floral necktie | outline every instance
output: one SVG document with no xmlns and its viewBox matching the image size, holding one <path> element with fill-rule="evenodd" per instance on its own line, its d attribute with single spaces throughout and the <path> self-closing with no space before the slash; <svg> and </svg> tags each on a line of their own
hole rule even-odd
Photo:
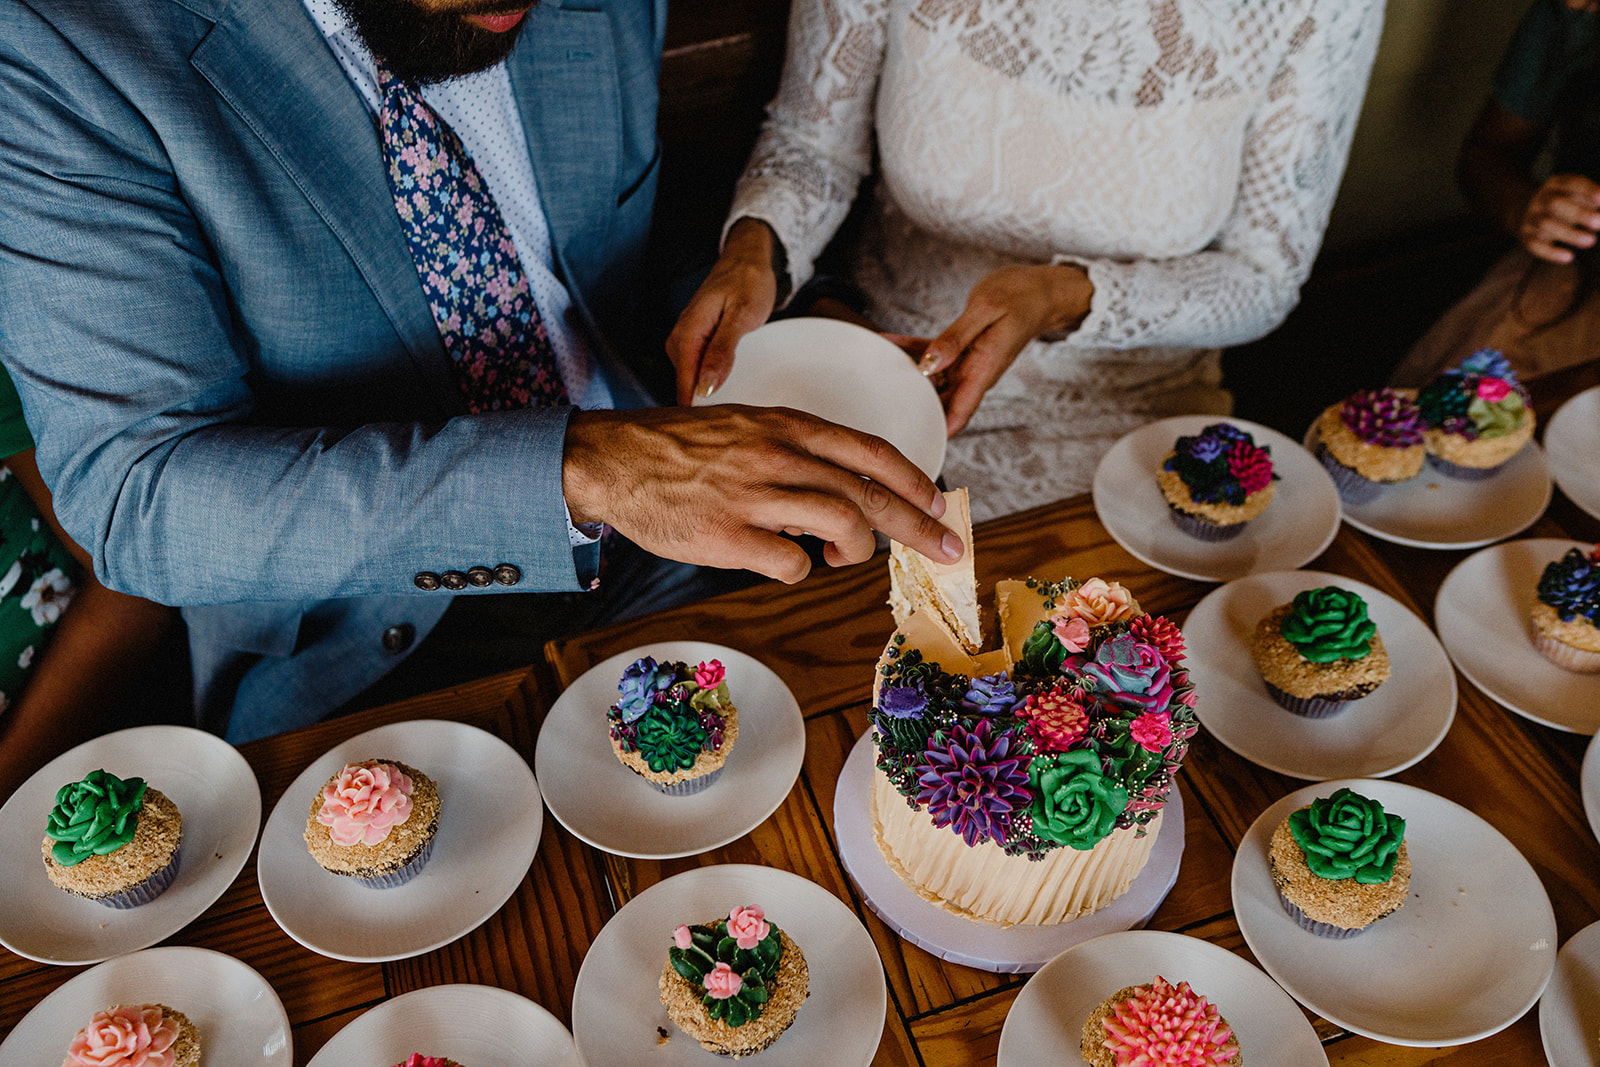
<svg viewBox="0 0 1600 1067">
<path fill-rule="evenodd" d="M 507 226 L 483 178 L 457 135 L 414 89 L 379 64 L 378 79 L 382 101 L 378 121 L 389 182 L 428 301 L 470 413 L 567 403 L 567 396 L 545 326 L 536 307 Z"/>
</svg>

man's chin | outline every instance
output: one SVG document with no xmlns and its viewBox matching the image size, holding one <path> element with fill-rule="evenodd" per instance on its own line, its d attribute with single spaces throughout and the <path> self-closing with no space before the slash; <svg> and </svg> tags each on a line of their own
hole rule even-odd
<svg viewBox="0 0 1600 1067">
<path fill-rule="evenodd" d="M 359 35 L 373 53 L 398 79 L 419 84 L 436 83 L 486 70 L 503 61 L 515 45 L 526 22 L 526 10 L 508 15 L 464 15 L 456 13 L 426 14 L 405 0 L 337 0 Z"/>
</svg>

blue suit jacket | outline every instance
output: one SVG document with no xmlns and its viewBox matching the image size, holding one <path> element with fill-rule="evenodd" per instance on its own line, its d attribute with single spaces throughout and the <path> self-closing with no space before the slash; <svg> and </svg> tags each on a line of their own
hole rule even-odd
<svg viewBox="0 0 1600 1067">
<path fill-rule="evenodd" d="M 231 712 L 236 740 L 312 720 L 354 695 L 394 664 L 379 635 L 400 621 L 427 632 L 451 596 L 417 591 L 416 573 L 513 563 L 524 576 L 516 591 L 575 591 L 585 582 L 568 542 L 560 481 L 566 408 L 466 416 L 391 200 L 373 122 L 299 0 L 5 0 L 0 16 L 0 357 L 16 379 L 60 517 L 108 586 L 188 608 L 200 711 L 213 727 Z M 625 346 L 657 182 L 656 87 L 667 0 L 542 0 L 508 61 L 561 274 L 593 334 Z M 626 369 L 609 348 L 600 357 L 620 406 L 646 402 Z"/>
</svg>

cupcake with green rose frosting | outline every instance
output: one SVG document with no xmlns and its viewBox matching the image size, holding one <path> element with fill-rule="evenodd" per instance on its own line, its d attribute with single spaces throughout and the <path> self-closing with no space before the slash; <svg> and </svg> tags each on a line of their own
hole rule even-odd
<svg viewBox="0 0 1600 1067">
<path fill-rule="evenodd" d="M 1249 649 L 1271 697 L 1289 712 L 1309 718 L 1327 718 L 1374 691 L 1390 675 L 1390 661 L 1374 622 L 1369 617 L 1367 604 L 1358 594 L 1334 585 L 1300 591 L 1290 603 L 1275 608 L 1258 622 Z"/>
<path fill-rule="evenodd" d="M 608 709 L 607 720 L 613 751 L 622 763 L 664 794 L 681 796 L 695 794 L 710 786 L 721 774 L 739 731 L 738 714 L 730 695 L 722 663 L 715 659 L 692 665 L 682 662 L 659 663 L 647 655 L 629 665 L 618 684 L 618 701 Z"/>
<path fill-rule="evenodd" d="M 1411 866 L 1404 839 L 1405 819 L 1385 810 L 1381 803 L 1345 787 L 1291 813 L 1273 832 L 1267 860 L 1284 909 L 1304 928 L 1323 937 L 1342 938 L 1354 936 L 1403 906 L 1409 893 Z"/>
<path fill-rule="evenodd" d="M 46 820 L 42 851 L 46 874 L 54 885 L 69 893 L 117 909 L 131 909 L 154 899 L 168 888 L 177 875 L 181 855 L 182 817 L 173 801 L 138 777 L 124 779 L 99 768 L 78 781 L 61 786 Z"/>
</svg>

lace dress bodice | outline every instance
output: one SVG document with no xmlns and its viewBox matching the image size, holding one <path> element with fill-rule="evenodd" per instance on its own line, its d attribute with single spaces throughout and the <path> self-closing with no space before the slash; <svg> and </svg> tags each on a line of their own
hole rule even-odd
<svg viewBox="0 0 1600 1067">
<path fill-rule="evenodd" d="M 1085 267 L 1096 289 L 1090 312 L 1078 330 L 1032 343 L 987 396 L 967 431 L 952 441 L 946 478 L 973 487 L 975 513 L 998 514 L 1084 490 L 1104 449 L 1126 430 L 1167 413 L 1227 410 L 1216 349 L 1260 337 L 1284 318 L 1311 268 L 1343 168 L 1381 27 L 1382 0 L 794 0 L 784 76 L 729 217 L 759 217 L 773 226 L 787 250 L 794 285 L 805 282 L 877 158 L 879 173 L 850 263 L 876 323 L 896 332 L 933 337 L 961 312 L 973 283 L 1010 263 L 1071 262 Z"/>
</svg>

